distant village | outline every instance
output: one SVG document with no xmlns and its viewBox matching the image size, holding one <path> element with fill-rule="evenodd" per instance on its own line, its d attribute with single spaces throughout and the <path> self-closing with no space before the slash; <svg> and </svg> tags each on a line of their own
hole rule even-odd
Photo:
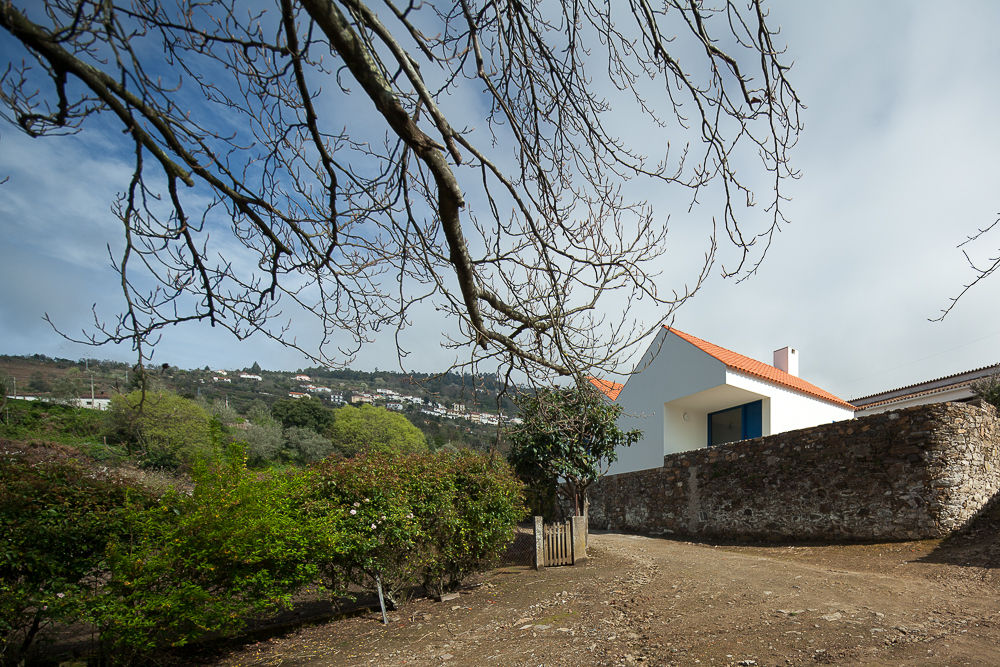
<svg viewBox="0 0 1000 667">
<path fill-rule="evenodd" d="M 478 424 L 486 425 L 517 424 L 523 421 L 519 418 L 493 413 L 470 410 L 462 403 L 453 403 L 449 406 L 422 397 L 404 394 L 390 388 L 377 388 L 373 393 L 353 391 L 341 393 L 327 386 L 314 384 L 310 375 L 298 374 L 291 379 L 299 383 L 299 391 L 288 391 L 288 398 L 300 399 L 312 396 L 322 397 L 334 405 L 353 405 L 370 404 L 402 413 L 408 405 L 419 407 L 422 414 L 456 420 L 463 420 Z M 211 377 L 211 382 L 231 383 L 232 379 L 229 372 L 225 370 L 216 370 Z M 263 382 L 263 377 L 258 374 L 240 372 L 235 374 L 239 379 Z"/>
</svg>

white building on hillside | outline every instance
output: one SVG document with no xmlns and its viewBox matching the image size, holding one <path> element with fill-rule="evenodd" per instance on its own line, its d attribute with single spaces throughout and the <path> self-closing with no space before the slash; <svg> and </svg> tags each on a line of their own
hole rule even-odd
<svg viewBox="0 0 1000 667">
<path fill-rule="evenodd" d="M 597 379 L 591 380 L 608 398 L 624 406 L 618 425 L 625 430 L 639 428 L 644 437 L 633 446 L 621 449 L 608 474 L 661 467 L 666 454 L 690 450 L 853 418 L 854 406 L 798 377 L 798 351 L 788 347 L 775 351 L 773 367 L 672 328 L 663 327 L 643 356 L 635 372 L 624 385 Z"/>
</svg>

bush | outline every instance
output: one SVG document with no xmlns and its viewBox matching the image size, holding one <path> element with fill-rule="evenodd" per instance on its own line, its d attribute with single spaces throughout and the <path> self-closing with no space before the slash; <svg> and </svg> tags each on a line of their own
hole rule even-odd
<svg viewBox="0 0 1000 667">
<path fill-rule="evenodd" d="M 115 542 L 109 550 L 110 577 L 93 612 L 106 650 L 117 656 L 136 656 L 156 649 L 181 646 L 209 634 L 233 635 L 243 628 L 251 614 L 266 614 L 290 606 L 292 594 L 317 580 L 320 564 L 333 559 L 342 546 L 341 510 L 313 497 L 313 473 L 300 471 L 294 474 L 251 474 L 238 454 L 226 465 L 197 465 L 194 473 L 195 485 L 193 493 L 169 492 L 155 508 L 130 507 L 125 517 L 132 532 L 129 539 Z"/>
<path fill-rule="evenodd" d="M 126 524 L 122 509 L 129 494 L 140 508 L 151 501 L 145 493 L 116 479 L 100 477 L 70 458 L 34 460 L 31 451 L 5 452 L 0 459 L 0 662 L 20 660 L 47 626 L 55 622 L 73 622 L 85 617 L 91 591 L 100 574 L 106 544 L 125 535 Z"/>
<path fill-rule="evenodd" d="M 250 423 L 237 438 L 245 443 L 249 463 L 253 466 L 260 467 L 278 459 L 284 444 L 284 437 L 281 427 L 277 425 L 261 425 Z"/>
<path fill-rule="evenodd" d="M 176 468 L 182 465 L 190 466 L 199 458 L 212 457 L 217 453 L 213 437 L 212 423 L 206 411 L 193 401 L 168 392 L 145 392 L 135 391 L 129 394 L 113 396 L 107 415 L 107 426 L 109 438 L 125 445 L 130 454 L 138 454 L 142 463 L 148 467 Z"/>
<path fill-rule="evenodd" d="M 334 411 L 324 405 L 318 398 L 308 397 L 296 399 L 281 399 L 272 405 L 270 415 L 286 428 L 307 428 L 319 433 L 326 433 L 334 420 Z"/>
<path fill-rule="evenodd" d="M 0 423 L 0 437 L 22 440 L 34 439 L 51 441 L 74 445 L 92 443 L 98 440 L 103 424 L 104 417 L 100 411 L 39 401 L 9 400 Z"/>
<path fill-rule="evenodd" d="M 428 449 L 424 434 L 403 415 L 391 412 L 384 408 L 366 405 L 359 407 L 347 406 L 334 410 L 335 418 L 329 432 L 334 445 L 344 456 L 352 456 L 363 451 L 370 452 L 374 451 L 404 453 L 426 452 Z"/>
<path fill-rule="evenodd" d="M 973 383 L 971 388 L 975 394 L 985 402 L 990 404 L 999 409 L 1000 409 L 1000 375 L 993 375 L 988 378 Z"/>
<path fill-rule="evenodd" d="M 284 430 L 284 442 L 282 452 L 282 459 L 287 462 L 295 464 L 306 464 L 315 462 L 323 459 L 336 451 L 330 439 L 308 428 L 290 427 Z"/>
<path fill-rule="evenodd" d="M 327 575 L 335 586 L 350 582 L 372 592 L 378 577 L 390 602 L 394 606 L 412 588 L 423 583 L 435 593 L 456 587 L 467 574 L 485 569 L 496 560 L 513 535 L 514 526 L 525 515 L 521 497 L 522 486 L 504 460 L 497 457 L 467 452 L 457 453 L 406 455 L 365 452 L 351 459 L 328 459 L 319 468 L 320 493 L 332 503 L 347 508 L 345 548 L 339 559 L 328 564 Z"/>
</svg>

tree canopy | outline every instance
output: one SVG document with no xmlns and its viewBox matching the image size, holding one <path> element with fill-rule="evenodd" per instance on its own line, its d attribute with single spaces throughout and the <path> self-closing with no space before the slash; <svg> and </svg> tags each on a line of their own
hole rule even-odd
<svg viewBox="0 0 1000 667">
<path fill-rule="evenodd" d="M 787 157 L 798 136 L 800 103 L 787 78 L 788 68 L 761 1 L 583 3 L 476 0 L 442 3 L 348 0 L 280 0 L 248 6 L 237 0 L 10 0 L 0 3 L 0 20 L 9 60 L 0 78 L 0 102 L 8 122 L 33 137 L 97 130 L 133 169 L 112 209 L 123 225 L 123 250 L 114 258 L 123 292 L 122 313 L 112 321 L 96 320 L 87 342 L 133 342 L 141 358 L 167 325 L 199 321 L 226 328 L 242 339 L 258 332 L 299 348 L 289 329 L 291 317 L 311 313 L 324 333 L 319 349 L 300 349 L 326 364 L 342 364 L 379 331 L 406 328 L 421 303 L 450 316 L 449 341 L 464 364 L 489 362 L 539 378 L 613 368 L 697 289 L 716 261 L 720 240 L 733 253 L 722 274 L 741 277 L 754 272 L 782 221 L 783 181 L 794 174 Z M 656 191 L 683 213 L 704 202 L 702 262 L 683 285 L 661 285 L 669 213 L 651 208 L 645 194 Z"/>
<path fill-rule="evenodd" d="M 112 438 L 126 445 L 130 454 L 138 453 L 146 464 L 159 467 L 175 467 L 180 464 L 190 464 L 200 458 L 214 454 L 209 414 L 193 401 L 169 392 L 135 391 L 129 394 L 117 394 L 112 397 L 108 413 L 108 428 Z"/>
<path fill-rule="evenodd" d="M 329 433 L 334 446 L 345 456 L 352 456 L 360 452 L 415 453 L 428 451 L 424 434 L 404 416 L 379 407 L 363 405 L 359 407 L 347 406 L 334 410 L 335 418 Z"/>
<path fill-rule="evenodd" d="M 327 434 L 334 420 L 334 410 L 324 405 L 319 399 L 312 397 L 306 397 L 297 399 L 281 399 L 273 404 L 269 414 L 286 428 L 307 428 L 321 434 Z"/>
<path fill-rule="evenodd" d="M 567 388 L 540 389 L 517 399 L 524 422 L 508 429 L 512 445 L 509 458 L 516 471 L 527 479 L 555 485 L 579 514 L 586 505 L 587 488 L 607 471 L 607 466 L 617 460 L 617 448 L 630 446 L 641 438 L 641 430 L 621 431 L 616 423 L 623 406 L 609 402 L 589 385 L 575 385 Z"/>
</svg>

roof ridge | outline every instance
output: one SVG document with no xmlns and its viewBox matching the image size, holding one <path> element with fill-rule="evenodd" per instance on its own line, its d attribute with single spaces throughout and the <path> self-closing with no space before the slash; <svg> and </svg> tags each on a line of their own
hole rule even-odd
<svg viewBox="0 0 1000 667">
<path fill-rule="evenodd" d="M 664 329 L 676 335 L 724 364 L 729 368 L 812 396 L 851 410 L 856 410 L 855 406 L 827 391 L 797 376 L 792 375 L 773 366 L 707 341 L 664 324 Z"/>
</svg>

